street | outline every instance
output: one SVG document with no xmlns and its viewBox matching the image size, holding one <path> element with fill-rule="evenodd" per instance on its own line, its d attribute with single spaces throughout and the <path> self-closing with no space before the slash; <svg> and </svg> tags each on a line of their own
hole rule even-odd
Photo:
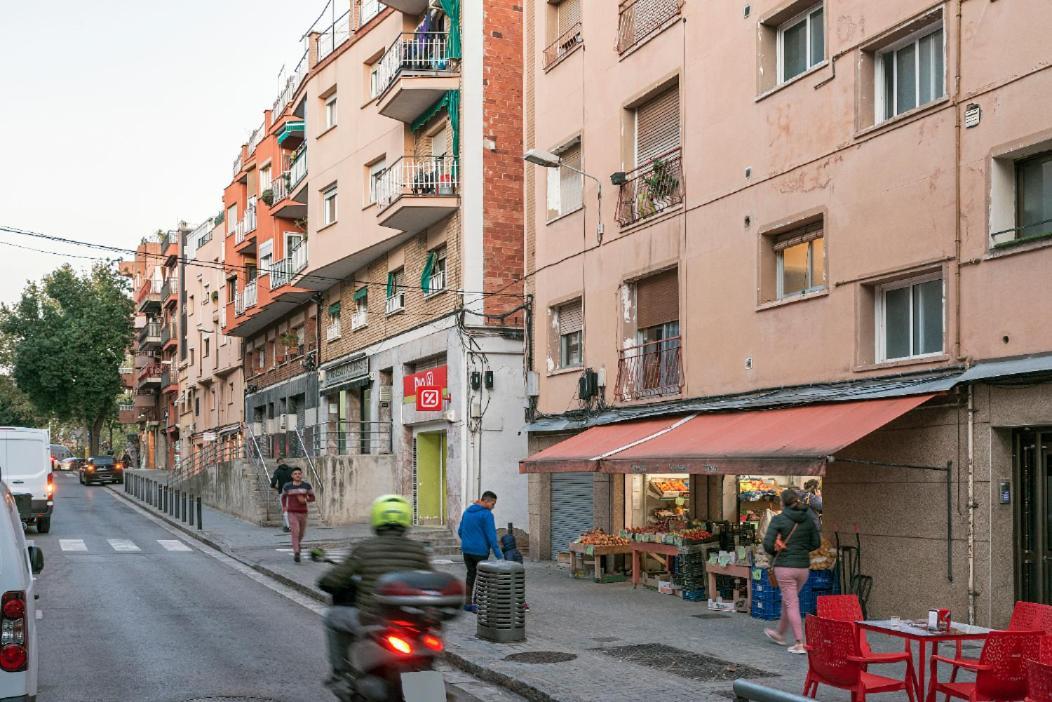
<svg viewBox="0 0 1052 702">
<path fill-rule="evenodd" d="M 326 675 L 323 633 L 318 604 L 288 593 L 257 574 L 252 578 L 223 556 L 206 554 L 197 543 L 174 534 L 101 487 L 79 485 L 74 474 L 59 474 L 55 514 L 51 534 L 26 534 L 45 550 L 46 566 L 39 578 L 41 619 L 40 626 L 40 702 L 171 702 L 209 698 L 288 702 L 333 699 L 322 683 Z M 476 699 L 454 689 L 451 699 Z"/>
</svg>

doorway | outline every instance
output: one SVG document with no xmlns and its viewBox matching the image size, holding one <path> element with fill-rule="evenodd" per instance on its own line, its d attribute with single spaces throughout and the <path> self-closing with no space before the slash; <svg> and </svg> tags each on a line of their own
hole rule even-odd
<svg viewBox="0 0 1052 702">
<path fill-rule="evenodd" d="M 415 523 L 419 525 L 445 525 L 446 515 L 446 432 L 428 432 L 416 434 L 414 446 L 413 488 Z"/>
<path fill-rule="evenodd" d="M 1015 479 L 1018 497 L 1015 508 L 1016 587 L 1018 599 L 1052 605 L 1052 519 L 1049 511 L 1052 506 L 1052 428 L 1018 430 L 1014 436 Z"/>
</svg>

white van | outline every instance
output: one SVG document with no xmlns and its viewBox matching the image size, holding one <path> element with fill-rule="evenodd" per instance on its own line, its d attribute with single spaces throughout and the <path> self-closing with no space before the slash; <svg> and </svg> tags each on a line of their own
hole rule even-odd
<svg viewBox="0 0 1052 702">
<path fill-rule="evenodd" d="M 36 699 L 38 666 L 34 577 L 43 567 L 43 555 L 40 549 L 26 542 L 20 516 L 13 495 L 4 483 L 0 481 L 0 629 L 3 633 L 3 643 L 0 647 L 0 700 L 7 702 L 32 702 Z"/>
<path fill-rule="evenodd" d="M 0 427 L 0 480 L 6 483 L 14 497 L 23 521 L 28 524 L 35 524 L 39 533 L 48 533 L 50 529 L 55 487 L 50 457 L 49 430 L 17 427 Z"/>
</svg>

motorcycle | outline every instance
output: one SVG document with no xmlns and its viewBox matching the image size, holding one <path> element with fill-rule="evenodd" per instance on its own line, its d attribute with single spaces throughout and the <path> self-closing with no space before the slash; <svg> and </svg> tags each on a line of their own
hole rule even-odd
<svg viewBox="0 0 1052 702">
<path fill-rule="evenodd" d="M 381 610 L 377 621 L 361 625 L 347 654 L 352 670 L 333 690 L 340 702 L 431 702 L 446 700 L 445 682 L 441 672 L 433 670 L 435 659 L 446 649 L 441 627 L 461 613 L 464 601 L 464 584 L 449 573 L 433 571 L 403 571 L 386 574 L 377 581 L 374 598 Z M 321 552 L 312 552 L 311 560 L 338 563 Z M 354 595 L 343 593 L 334 596 L 334 604 L 347 603 Z"/>
</svg>

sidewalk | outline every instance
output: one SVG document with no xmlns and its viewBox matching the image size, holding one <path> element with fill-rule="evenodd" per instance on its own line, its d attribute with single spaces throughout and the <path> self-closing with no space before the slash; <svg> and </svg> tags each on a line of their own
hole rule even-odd
<svg viewBox="0 0 1052 702">
<path fill-rule="evenodd" d="M 527 642 L 515 644 L 495 644 L 475 638 L 475 615 L 465 614 L 448 626 L 447 649 L 449 662 L 484 680 L 500 684 L 530 700 L 567 702 L 665 700 L 732 700 L 731 681 L 742 677 L 799 695 L 808 664 L 805 656 L 793 655 L 767 641 L 762 633 L 765 623 L 741 614 L 711 613 L 703 603 L 688 602 L 646 589 L 633 590 L 630 583 L 601 584 L 569 578 L 566 569 L 549 562 L 527 562 Z M 324 602 L 327 598 L 314 585 L 329 566 L 310 562 L 293 563 L 288 535 L 275 528 L 258 527 L 206 506 L 202 530 L 185 526 L 188 533 L 259 571 Z M 342 549 L 370 533 L 366 524 L 340 528 L 310 527 L 306 544 Z M 464 566 L 455 559 L 436 557 L 435 566 L 464 577 Z M 845 693 L 822 687 L 819 699 L 842 700 Z M 876 648 L 901 647 L 889 639 Z M 890 666 L 882 674 L 902 674 Z"/>
</svg>

